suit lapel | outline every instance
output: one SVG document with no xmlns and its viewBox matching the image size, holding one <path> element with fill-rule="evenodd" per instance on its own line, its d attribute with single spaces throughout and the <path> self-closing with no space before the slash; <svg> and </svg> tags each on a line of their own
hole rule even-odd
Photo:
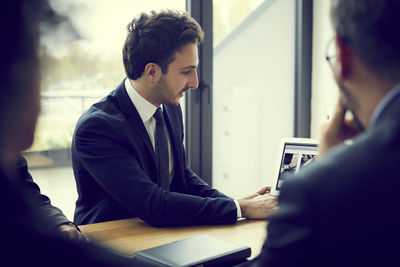
<svg viewBox="0 0 400 267">
<path fill-rule="evenodd" d="M 140 138 L 145 145 L 148 151 L 152 155 L 154 167 L 156 165 L 156 160 L 154 150 L 150 139 L 144 125 L 142 120 L 136 108 L 133 104 L 128 95 L 123 81 L 116 90 L 116 98 L 120 106 L 121 111 L 126 117 L 132 128 Z"/>
<path fill-rule="evenodd" d="M 174 176 L 179 173 L 179 177 L 180 176 L 184 175 L 180 172 L 183 170 L 181 164 L 183 161 L 181 153 L 180 144 L 181 146 L 181 137 L 179 136 L 180 132 L 176 125 L 177 118 L 173 119 L 173 116 L 168 106 L 169 105 L 163 105 L 164 107 L 164 118 L 166 122 L 166 126 L 167 125 L 170 138 L 171 146 L 174 158 L 175 171 L 175 175 Z"/>
</svg>

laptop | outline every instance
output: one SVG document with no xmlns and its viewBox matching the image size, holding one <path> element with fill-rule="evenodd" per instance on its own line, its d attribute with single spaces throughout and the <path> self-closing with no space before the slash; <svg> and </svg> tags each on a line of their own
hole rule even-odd
<svg viewBox="0 0 400 267">
<path fill-rule="evenodd" d="M 278 196 L 281 188 L 286 179 L 290 179 L 290 177 L 297 173 L 304 167 L 312 163 L 315 159 L 318 153 L 318 141 L 314 139 L 306 138 L 282 138 L 279 147 L 278 154 L 277 158 L 278 158 L 275 168 L 273 180 L 273 184 L 271 188 L 271 195 Z"/>
</svg>

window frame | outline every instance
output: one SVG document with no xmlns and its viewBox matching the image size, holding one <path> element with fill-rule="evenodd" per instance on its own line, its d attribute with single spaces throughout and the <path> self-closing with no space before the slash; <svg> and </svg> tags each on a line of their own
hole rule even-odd
<svg viewBox="0 0 400 267">
<path fill-rule="evenodd" d="M 186 155 L 188 166 L 206 182 L 212 187 L 212 116 L 213 108 L 212 104 L 213 48 L 213 17 L 212 0 L 187 0 L 186 4 L 186 8 L 190 15 L 199 22 L 203 29 L 205 36 L 204 40 L 199 46 L 199 58 L 198 75 L 199 85 L 198 89 L 189 91 L 185 97 L 185 130 L 186 136 L 185 141 Z"/>
</svg>

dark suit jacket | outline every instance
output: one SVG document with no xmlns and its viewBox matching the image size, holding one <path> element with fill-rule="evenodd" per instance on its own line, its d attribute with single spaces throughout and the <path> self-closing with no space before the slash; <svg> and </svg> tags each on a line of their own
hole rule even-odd
<svg viewBox="0 0 400 267">
<path fill-rule="evenodd" d="M 232 199 L 211 188 L 187 167 L 183 142 L 183 131 L 182 114 L 180 106 L 164 105 L 164 116 L 169 133 L 174 159 L 174 176 L 171 183 L 171 192 L 162 190 L 157 184 L 157 171 L 154 150 L 144 125 L 136 109 L 130 100 L 123 82 L 105 98 L 92 106 L 89 110 L 82 115 L 77 124 L 72 143 L 72 162 L 79 196 L 76 205 L 74 222 L 78 224 L 85 224 L 127 218 L 136 216 L 153 225 L 160 226 L 196 224 L 214 224 L 235 223 L 237 218 L 236 205 Z"/>
<path fill-rule="evenodd" d="M 399 250 L 400 246 L 400 202 L 399 198 L 400 180 L 399 170 L 400 162 L 400 96 L 398 95 L 384 110 L 378 119 L 376 127 L 365 132 L 355 139 L 352 145 L 343 145 L 334 149 L 302 170 L 299 175 L 287 180 L 283 186 L 279 200 L 279 209 L 269 220 L 267 236 L 260 257 L 248 265 L 255 266 L 400 266 Z"/>
<path fill-rule="evenodd" d="M 31 197 L 35 199 L 38 205 L 40 211 L 47 220 L 51 223 L 53 227 L 57 227 L 62 224 L 70 222 L 63 213 L 60 209 L 52 205 L 50 199 L 45 195 L 41 194 L 39 186 L 34 182 L 30 173 L 29 174 L 27 163 L 24 157 L 20 156 L 18 159 L 15 167 L 18 174 L 18 178 L 25 184 L 27 190 L 27 194 Z"/>
<path fill-rule="evenodd" d="M 0 203 L 1 217 L 0 224 L 2 248 L 0 254 L 1 256 L 0 261 L 3 266 L 110 266 L 142 266 L 125 257 L 122 257 L 94 244 L 86 243 L 65 239 L 55 231 L 53 222 L 40 211 L 41 204 L 37 202 L 38 198 L 34 197 L 21 179 L 11 172 L 0 169 Z"/>
</svg>

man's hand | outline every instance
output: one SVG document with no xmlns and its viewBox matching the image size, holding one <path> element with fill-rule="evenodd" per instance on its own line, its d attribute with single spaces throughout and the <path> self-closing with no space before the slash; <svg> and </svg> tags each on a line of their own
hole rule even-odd
<svg viewBox="0 0 400 267">
<path fill-rule="evenodd" d="M 334 115 L 332 119 L 325 127 L 322 133 L 319 148 L 319 157 L 326 153 L 329 150 L 336 145 L 341 143 L 348 139 L 353 137 L 359 133 L 355 125 L 354 120 L 345 120 L 346 109 L 342 103 L 343 102 L 339 99 Z"/>
<path fill-rule="evenodd" d="M 251 199 L 261 195 L 264 195 L 270 192 L 271 188 L 270 186 L 263 186 L 265 187 L 261 187 L 258 191 L 247 196 L 242 199 L 248 200 L 246 199 Z"/>
<path fill-rule="evenodd" d="M 261 189 L 254 193 L 244 198 L 237 200 L 241 209 L 242 217 L 250 219 L 264 219 L 267 217 L 277 209 L 277 198 L 269 194 L 270 190 L 270 187 L 262 187 Z"/>
<path fill-rule="evenodd" d="M 63 235 L 68 238 L 77 240 L 89 242 L 89 238 L 80 232 L 78 229 L 71 225 L 67 224 L 60 224 L 62 225 L 58 226 L 58 231 Z"/>
</svg>

